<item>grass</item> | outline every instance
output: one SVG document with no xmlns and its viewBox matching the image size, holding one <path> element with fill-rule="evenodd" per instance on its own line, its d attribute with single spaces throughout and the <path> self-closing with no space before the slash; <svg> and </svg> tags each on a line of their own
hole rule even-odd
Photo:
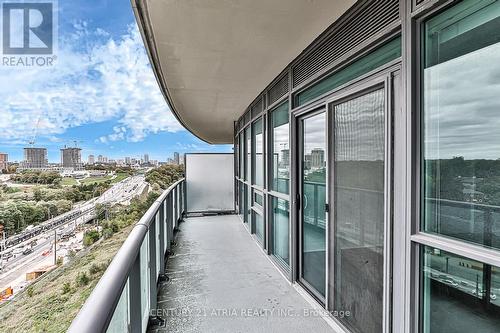
<svg viewBox="0 0 500 333">
<path fill-rule="evenodd" d="M 81 180 L 80 181 L 81 184 L 99 183 L 105 182 L 111 179 L 112 176 L 107 176 L 103 177 L 91 177 L 85 178 Z"/>
<path fill-rule="evenodd" d="M 74 318 L 97 283 L 106 268 L 128 235 L 133 225 L 124 228 L 108 239 L 103 240 L 76 255 L 68 264 L 58 268 L 42 277 L 27 288 L 12 301 L 0 306 L 0 332 L 66 332 Z"/>
<path fill-rule="evenodd" d="M 129 174 L 127 173 L 117 173 L 115 178 L 113 180 L 112 178 L 111 184 L 114 184 L 119 182 L 127 178 L 128 176 L 129 178 Z"/>
<path fill-rule="evenodd" d="M 74 178 L 70 177 L 63 177 L 61 183 L 61 185 L 65 186 L 69 186 L 76 185 L 78 184 L 76 180 Z"/>
<path fill-rule="evenodd" d="M 90 177 L 80 180 L 80 183 L 85 184 L 107 182 L 105 181 L 111 180 L 111 184 L 114 184 L 119 182 L 128 177 L 129 177 L 129 173 L 117 173 L 115 178 L 111 178 L 114 176 L 94 177 Z"/>
</svg>

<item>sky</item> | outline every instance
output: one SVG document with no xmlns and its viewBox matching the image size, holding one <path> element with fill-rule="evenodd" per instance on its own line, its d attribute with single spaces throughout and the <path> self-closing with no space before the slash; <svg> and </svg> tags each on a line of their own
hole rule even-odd
<svg viewBox="0 0 500 333">
<path fill-rule="evenodd" d="M 0 67 L 0 152 L 7 152 L 11 161 L 22 160 L 22 150 L 36 133 L 36 147 L 48 147 L 49 162 L 58 162 L 60 158 L 59 148 L 77 144 L 82 150 L 82 156 L 85 160 L 89 154 L 97 155 L 101 154 L 111 158 L 138 157 L 146 153 L 153 159 L 164 161 L 175 152 L 232 152 L 232 145 L 208 145 L 184 129 L 173 116 L 159 89 L 143 45 L 130 4 L 128 0 L 73 0 L 58 2 L 58 36 L 57 59 L 54 66 L 34 68 Z"/>
</svg>

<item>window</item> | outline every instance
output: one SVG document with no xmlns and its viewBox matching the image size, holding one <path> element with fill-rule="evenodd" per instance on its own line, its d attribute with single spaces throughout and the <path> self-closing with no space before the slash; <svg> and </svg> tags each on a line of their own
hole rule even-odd
<svg viewBox="0 0 500 333">
<path fill-rule="evenodd" d="M 271 190 L 287 194 L 289 193 L 289 181 L 290 177 L 289 173 L 290 167 L 289 127 L 288 101 L 275 108 L 271 113 L 272 134 L 271 157 L 272 155 L 271 175 L 272 178 L 271 183 Z"/>
<path fill-rule="evenodd" d="M 273 243 L 272 253 L 284 263 L 289 266 L 289 205 L 288 201 L 278 198 L 272 198 L 272 212 L 271 216 L 272 222 L 272 232 L 273 238 L 272 245 Z"/>
<path fill-rule="evenodd" d="M 498 267 L 494 267 L 469 259 L 430 247 L 421 246 L 421 295 L 422 299 L 421 316 L 421 331 L 425 333 L 443 333 L 498 332 L 500 325 L 500 271 Z"/>
<path fill-rule="evenodd" d="M 247 223 L 251 224 L 251 213 L 252 199 L 251 192 L 252 194 L 251 188 L 249 185 L 245 185 L 246 191 L 246 205 L 245 207 L 246 211 L 245 218 L 244 222 Z"/>
<path fill-rule="evenodd" d="M 245 138 L 246 142 L 245 149 L 246 154 L 245 173 L 245 180 L 249 182 L 251 181 L 251 169 L 252 171 L 251 164 L 251 143 L 250 126 L 248 126 L 245 130 Z"/>
<path fill-rule="evenodd" d="M 244 213 L 245 209 L 245 191 L 244 186 L 245 186 L 243 182 L 238 181 L 239 193 L 239 206 L 238 204 L 239 211 L 239 215 L 243 218 Z"/>
<path fill-rule="evenodd" d="M 245 160 L 244 139 L 244 132 L 241 132 L 239 136 L 239 151 L 238 149 L 239 155 L 239 177 L 240 179 L 244 179 L 245 177 L 245 171 L 244 164 Z"/>
<path fill-rule="evenodd" d="M 500 101 L 498 97 L 500 70 L 500 2 L 466 0 L 425 22 L 423 28 L 423 117 L 423 124 L 422 227 L 424 231 L 480 244 L 489 247 L 500 248 Z"/>
<path fill-rule="evenodd" d="M 260 241 L 263 241 L 264 233 L 264 220 L 262 216 L 258 213 L 254 211 L 253 212 L 255 227 L 255 233 L 257 237 Z"/>
<path fill-rule="evenodd" d="M 252 127 L 254 156 L 253 163 L 254 179 L 253 184 L 263 187 L 264 185 L 264 150 L 262 118 L 261 118 L 254 122 Z"/>
<path fill-rule="evenodd" d="M 420 257 L 420 331 L 425 333 L 458 332 L 497 332 L 500 325 L 500 268 L 481 262 L 486 248 L 500 249 L 500 125 L 498 92 L 500 72 L 500 2 L 491 0 L 463 0 L 423 22 L 422 28 L 421 79 L 421 180 L 420 221 L 423 238 L 427 232 L 439 236 L 441 242 L 434 247 L 419 245 Z M 468 242 L 483 246 L 467 253 Z M 461 254 L 470 253 L 470 259 L 453 253 L 462 247 Z M 446 252 L 437 248 L 444 243 L 448 245 Z M 459 242 L 452 242 L 449 238 L 453 238 Z M 427 245 L 434 245 L 432 239 Z"/>
<path fill-rule="evenodd" d="M 301 225 L 302 239 L 302 276 L 305 281 L 317 291 L 323 298 L 325 294 L 326 262 L 326 214 L 325 210 L 326 196 L 326 119 L 325 112 L 302 119 L 302 221 Z"/>
<path fill-rule="evenodd" d="M 254 197 L 255 204 L 261 207 L 263 206 L 263 197 L 261 193 L 255 192 L 254 191 L 255 199 Z"/>
</svg>

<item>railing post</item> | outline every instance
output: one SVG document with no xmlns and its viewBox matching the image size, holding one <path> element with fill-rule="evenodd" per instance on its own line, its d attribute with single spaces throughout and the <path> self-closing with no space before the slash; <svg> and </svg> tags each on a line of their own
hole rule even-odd
<svg viewBox="0 0 500 333">
<path fill-rule="evenodd" d="M 142 318 L 141 307 L 142 309 L 141 300 L 141 292 L 140 269 L 140 251 L 137 255 L 129 275 L 129 309 L 130 321 L 129 332 L 134 333 L 138 332 L 142 332 Z"/>
</svg>

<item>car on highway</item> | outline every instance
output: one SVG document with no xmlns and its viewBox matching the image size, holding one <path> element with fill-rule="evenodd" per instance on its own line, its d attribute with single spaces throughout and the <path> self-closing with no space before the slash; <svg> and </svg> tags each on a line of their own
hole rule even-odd
<svg viewBox="0 0 500 333">
<path fill-rule="evenodd" d="M 23 255 L 27 255 L 33 253 L 33 251 L 31 247 L 25 247 L 22 253 Z"/>
<path fill-rule="evenodd" d="M 17 256 L 22 254 L 24 250 L 22 247 L 19 247 L 15 248 L 12 252 L 13 256 Z"/>
<path fill-rule="evenodd" d="M 3 260 L 7 260 L 13 257 L 13 255 L 11 251 L 7 252 L 4 252 L 2 256 L 3 258 Z"/>
</svg>

